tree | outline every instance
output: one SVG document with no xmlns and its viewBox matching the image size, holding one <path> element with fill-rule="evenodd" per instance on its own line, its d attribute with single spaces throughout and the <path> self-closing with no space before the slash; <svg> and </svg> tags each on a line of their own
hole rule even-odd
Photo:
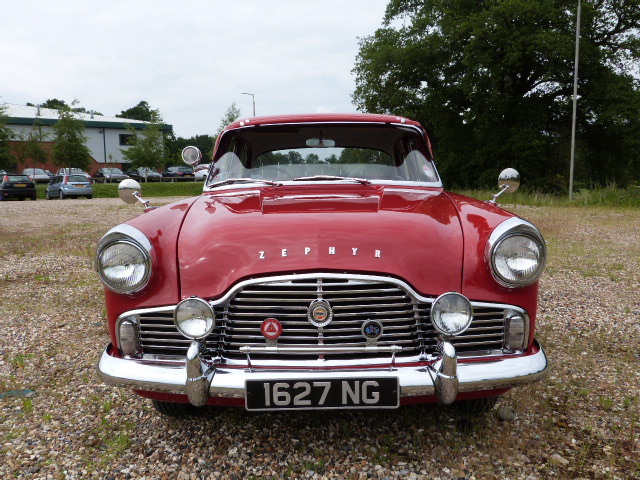
<svg viewBox="0 0 640 480">
<path fill-rule="evenodd" d="M 69 106 L 59 109 L 59 119 L 54 126 L 53 162 L 60 167 L 73 167 L 82 169 L 86 169 L 89 165 L 91 158 L 90 152 L 85 143 L 87 138 L 84 134 L 85 127 L 82 120 L 77 118 L 76 114 Z M 75 105 L 75 100 L 71 105 Z"/>
<path fill-rule="evenodd" d="M 128 127 L 131 134 L 129 141 L 130 145 L 128 149 L 122 149 L 123 156 L 129 160 L 133 168 L 148 167 L 156 169 L 162 167 L 165 159 L 164 138 L 162 128 L 163 123 L 160 113 L 156 110 L 152 110 L 149 122 L 142 131 L 136 130 L 132 127 Z"/>
<path fill-rule="evenodd" d="M 387 7 L 382 28 L 362 40 L 355 66 L 356 86 L 353 98 L 358 108 L 365 111 L 405 115 L 420 120 L 430 133 L 443 177 L 458 187 L 493 185 L 498 172 L 507 165 L 517 167 L 528 185 L 543 189 L 566 188 L 568 171 L 576 0 L 452 0 L 391 0 Z M 639 175 L 640 86 L 633 76 L 640 54 L 640 0 L 583 0 L 579 93 L 578 178 L 585 182 L 624 181 L 629 174 Z"/>
<path fill-rule="evenodd" d="M 16 156 L 20 163 L 26 166 L 29 164 L 34 167 L 47 163 L 48 159 L 48 154 L 43 146 L 42 142 L 47 140 L 48 136 L 44 133 L 43 133 L 40 125 L 36 124 L 29 132 L 24 131 L 18 134 L 16 138 L 18 142 L 14 149 Z"/>
<path fill-rule="evenodd" d="M 12 132 L 7 126 L 6 106 L 0 104 L 0 168 L 6 170 L 11 170 L 14 164 L 14 160 L 11 154 L 11 146 L 9 142 L 12 140 L 13 136 Z"/>
<path fill-rule="evenodd" d="M 226 111 L 224 116 L 222 117 L 220 125 L 214 137 L 215 139 L 224 129 L 224 128 L 234 122 L 240 117 L 241 113 L 235 102 L 233 102 Z"/>
<path fill-rule="evenodd" d="M 142 121 L 149 122 L 154 122 L 154 116 L 158 116 L 158 111 L 153 109 L 149 106 L 148 101 L 141 101 L 135 106 L 126 110 L 121 111 L 121 113 L 116 115 L 116 117 Z"/>
</svg>

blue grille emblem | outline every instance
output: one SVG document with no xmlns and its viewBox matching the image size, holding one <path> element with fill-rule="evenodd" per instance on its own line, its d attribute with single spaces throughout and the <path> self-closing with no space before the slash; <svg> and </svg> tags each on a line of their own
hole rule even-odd
<svg viewBox="0 0 640 480">
<path fill-rule="evenodd" d="M 376 340 L 382 336 L 383 331 L 383 327 L 381 323 L 375 320 L 368 320 L 363 323 L 361 330 L 364 337 L 369 340 Z"/>
</svg>

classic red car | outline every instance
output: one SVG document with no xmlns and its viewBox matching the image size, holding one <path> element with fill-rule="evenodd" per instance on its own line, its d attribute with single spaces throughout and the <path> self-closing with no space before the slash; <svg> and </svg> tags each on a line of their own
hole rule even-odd
<svg viewBox="0 0 640 480">
<path fill-rule="evenodd" d="M 249 410 L 368 408 L 394 408 L 406 403 L 443 402 L 494 397 L 517 385 L 538 380 L 547 372 L 547 356 L 534 337 L 539 276 L 545 267 L 546 247 L 540 232 L 532 224 L 496 206 L 498 194 L 516 188 L 519 178 L 513 168 L 503 171 L 500 192 L 488 203 L 444 191 L 434 163 L 428 137 L 419 123 L 397 116 L 354 114 L 349 115 L 306 115 L 254 118 L 233 123 L 219 135 L 202 195 L 155 209 L 142 199 L 137 182 L 127 179 L 119 186 L 124 201 L 146 203 L 145 213 L 109 231 L 99 243 L 95 267 L 104 283 L 111 342 L 99 360 L 99 373 L 106 383 L 133 389 L 167 415 L 180 415 L 206 405 L 242 406 Z M 187 146 L 182 156 L 188 164 L 196 164 L 201 156 L 196 148 Z"/>
</svg>

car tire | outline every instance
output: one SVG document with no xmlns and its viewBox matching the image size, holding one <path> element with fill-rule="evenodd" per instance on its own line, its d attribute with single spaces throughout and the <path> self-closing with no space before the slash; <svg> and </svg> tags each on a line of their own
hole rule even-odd
<svg viewBox="0 0 640 480">
<path fill-rule="evenodd" d="M 193 416 L 202 412 L 204 410 L 200 407 L 196 407 L 190 404 L 186 403 L 164 402 L 165 401 L 152 400 L 154 408 L 160 413 L 167 416 L 176 418 L 189 416 Z"/>
<path fill-rule="evenodd" d="M 87 199 L 91 199 L 94 197 L 91 195 L 87 195 L 86 199 L 87 197 Z"/>
<path fill-rule="evenodd" d="M 66 197 L 66 196 L 61 189 L 59 192 L 59 198 L 60 200 L 64 200 Z"/>
<path fill-rule="evenodd" d="M 47 200 L 51 200 L 52 198 L 50 196 L 48 191 L 45 191 L 45 199 Z"/>
</svg>

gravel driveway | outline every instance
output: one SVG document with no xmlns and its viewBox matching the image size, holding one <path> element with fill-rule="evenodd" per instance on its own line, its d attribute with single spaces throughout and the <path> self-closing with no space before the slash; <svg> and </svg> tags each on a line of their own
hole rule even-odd
<svg viewBox="0 0 640 480">
<path fill-rule="evenodd" d="M 538 224 L 550 245 L 548 269 L 541 279 L 539 336 L 552 362 L 552 371 L 545 382 L 516 389 L 503 396 L 494 409 L 481 416 L 442 406 L 409 406 L 392 411 L 340 412 L 248 413 L 242 409 L 210 409 L 201 416 L 180 421 L 159 416 L 147 401 L 123 390 L 107 387 L 97 379 L 95 364 L 108 339 L 101 287 L 91 265 L 96 242 L 109 228 L 141 212 L 114 199 L 0 203 L 0 478 L 58 479 L 111 478 L 157 479 L 264 478 L 426 478 L 455 479 L 640 478 L 640 211 L 514 207 L 514 211 Z"/>
</svg>

